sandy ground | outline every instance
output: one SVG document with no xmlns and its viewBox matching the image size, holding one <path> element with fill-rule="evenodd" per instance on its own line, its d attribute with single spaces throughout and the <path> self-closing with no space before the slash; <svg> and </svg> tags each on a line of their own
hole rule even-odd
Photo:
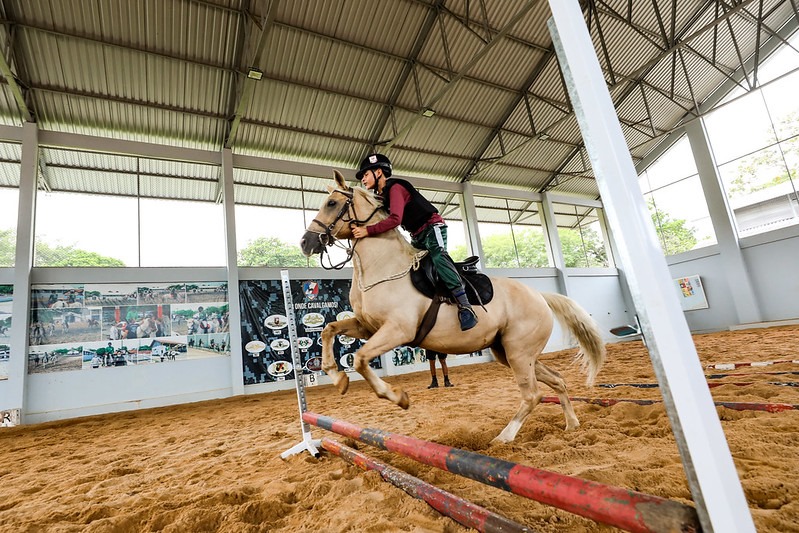
<svg viewBox="0 0 799 533">
<path fill-rule="evenodd" d="M 373 472 L 366 473 L 325 452 L 318 460 L 305 453 L 282 460 L 279 454 L 301 440 L 296 393 L 288 391 L 0 430 L 0 530 L 30 532 L 188 532 L 211 531 L 234 532 L 459 532 L 468 530 L 386 482 Z M 425 372 L 388 379 L 409 391 L 412 404 L 408 412 L 375 398 L 364 382 L 354 382 L 343 398 L 329 385 L 307 389 L 309 410 L 351 421 L 361 426 L 381 428 L 565 474 L 691 503 L 691 496 L 663 404 L 644 406 L 624 402 L 608 407 L 576 402 L 575 408 L 582 427 L 567 433 L 559 405 L 539 405 L 512 444 L 491 446 L 490 441 L 503 428 L 517 407 L 518 393 L 509 370 L 494 362 L 450 369 L 455 388 L 426 389 L 430 376 Z M 738 411 L 717 407 L 757 530 L 761 533 L 799 533 L 799 410 L 780 412 Z M 361 444 L 360 450 L 541 532 L 603 532 L 615 529 Z M 694 339 L 703 364 L 798 359 L 799 326 L 699 335 Z M 710 389 L 716 401 L 799 403 L 799 387 L 772 385 L 799 381 L 799 364 L 785 363 L 762 367 L 745 366 L 731 371 L 707 370 L 707 374 L 729 373 L 735 376 L 708 380 L 727 384 Z M 637 340 L 609 346 L 609 361 L 599 375 L 598 383 L 655 383 L 647 350 Z M 545 363 L 565 374 L 573 397 L 661 399 L 658 389 L 623 387 L 586 389 L 567 351 L 544 355 Z M 314 427 L 313 437 L 332 436 Z"/>
</svg>

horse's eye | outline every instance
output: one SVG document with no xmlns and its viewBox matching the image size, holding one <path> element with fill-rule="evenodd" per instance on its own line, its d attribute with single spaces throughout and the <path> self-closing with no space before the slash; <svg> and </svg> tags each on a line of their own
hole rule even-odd
<svg viewBox="0 0 799 533">
<path fill-rule="evenodd" d="M 328 207 L 334 207 L 337 203 L 336 201 L 331 199 L 331 200 L 328 201 L 327 204 Z"/>
</svg>

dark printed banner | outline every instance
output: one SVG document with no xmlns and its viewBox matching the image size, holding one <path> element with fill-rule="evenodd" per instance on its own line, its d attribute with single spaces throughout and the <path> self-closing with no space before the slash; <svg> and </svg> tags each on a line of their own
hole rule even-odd
<svg viewBox="0 0 799 533">
<path fill-rule="evenodd" d="M 294 379 L 295 375 L 292 360 L 287 316 L 281 283 L 277 280 L 262 281 L 244 281 L 240 283 L 242 318 L 242 354 L 244 366 L 244 381 L 246 385 Z M 304 374 L 321 373 L 321 332 L 326 324 L 354 316 L 348 300 L 351 280 L 292 280 L 290 283 L 302 370 Z M 340 370 L 353 371 L 354 354 L 362 344 L 362 340 L 340 335 L 335 339 L 334 354 Z M 369 364 L 374 368 L 381 368 L 380 358 L 376 358 Z"/>
</svg>

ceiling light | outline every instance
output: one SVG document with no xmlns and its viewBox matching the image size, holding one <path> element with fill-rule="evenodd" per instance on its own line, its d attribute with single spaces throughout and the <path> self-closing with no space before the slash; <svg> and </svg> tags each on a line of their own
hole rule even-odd
<svg viewBox="0 0 799 533">
<path fill-rule="evenodd" d="M 546 140 L 550 139 L 551 135 L 547 133 L 543 132 L 537 136 L 538 139 L 543 141 Z"/>
<path fill-rule="evenodd" d="M 247 74 L 247 78 L 255 80 L 261 80 L 263 77 L 263 71 L 257 68 L 253 67 L 251 67 L 250 69 L 249 67 Z"/>
<path fill-rule="evenodd" d="M 429 108 L 425 108 L 422 112 L 422 116 L 427 117 L 431 117 L 435 115 L 435 111 L 434 110 Z"/>
</svg>

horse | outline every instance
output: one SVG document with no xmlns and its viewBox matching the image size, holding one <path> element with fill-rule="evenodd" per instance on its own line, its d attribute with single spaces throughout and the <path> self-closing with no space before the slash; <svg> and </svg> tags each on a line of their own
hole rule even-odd
<svg viewBox="0 0 799 533">
<path fill-rule="evenodd" d="M 479 320 L 477 326 L 461 332 L 455 305 L 441 305 L 435 325 L 419 344 L 422 348 L 447 353 L 470 353 L 489 347 L 497 361 L 511 369 L 521 394 L 521 404 L 514 416 L 494 440 L 499 443 L 513 442 L 527 417 L 544 396 L 536 382 L 545 383 L 557 393 L 566 419 L 566 431 L 580 426 L 561 375 L 538 360 L 553 330 L 553 314 L 567 331 L 577 340 L 580 349 L 576 357 L 590 387 L 605 360 L 606 350 L 599 328 L 589 314 L 572 299 L 555 293 L 541 293 L 513 279 L 491 277 L 495 296 L 484 308 L 474 306 Z M 393 387 L 376 375 L 369 365 L 371 360 L 395 348 L 412 342 L 431 300 L 415 289 L 409 272 L 417 266 L 423 253 L 411 246 L 398 229 L 355 241 L 348 249 L 353 265 L 350 302 L 356 317 L 329 323 L 322 331 L 322 367 L 342 395 L 350 386 L 347 374 L 338 370 L 333 351 L 335 337 L 342 335 L 368 340 L 355 354 L 354 369 L 361 374 L 379 398 L 386 399 L 406 410 L 411 403 L 407 394 L 400 386 Z M 306 256 L 321 254 L 337 240 L 352 239 L 351 224 L 383 220 L 387 215 L 375 195 L 365 189 L 349 187 L 340 173 L 335 171 L 334 184 L 328 187 L 329 194 L 301 239 L 300 246 Z"/>
<path fill-rule="evenodd" d="M 146 338 L 155 336 L 158 329 L 158 325 L 155 319 L 150 317 L 145 317 L 138 325 L 136 329 L 136 334 L 138 338 Z"/>
</svg>

